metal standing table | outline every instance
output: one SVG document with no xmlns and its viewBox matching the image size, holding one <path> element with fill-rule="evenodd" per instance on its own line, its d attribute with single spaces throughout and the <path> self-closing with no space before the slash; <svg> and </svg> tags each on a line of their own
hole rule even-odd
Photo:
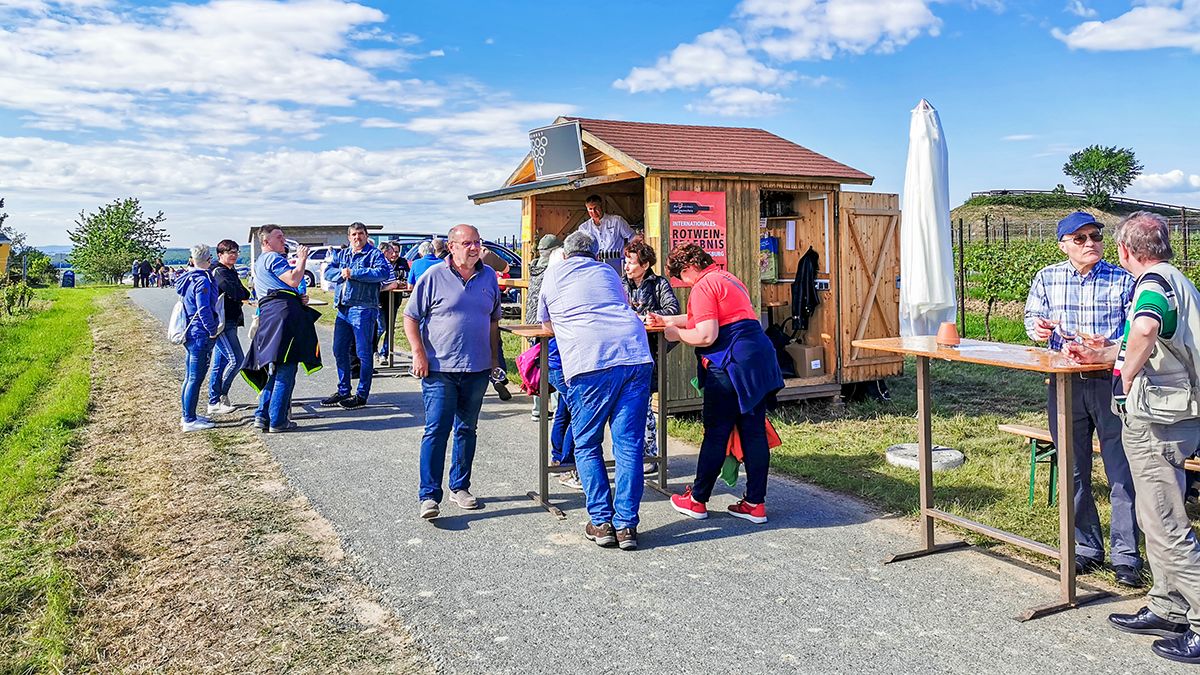
<svg viewBox="0 0 1200 675">
<path fill-rule="evenodd" d="M 501 325 L 501 329 L 524 338 L 536 340 L 540 347 L 539 365 L 540 377 L 538 402 L 539 416 L 539 436 L 537 462 L 538 490 L 527 492 L 529 497 L 558 518 L 565 519 L 566 515 L 549 501 L 549 480 L 551 475 L 574 469 L 574 464 L 552 465 L 550 461 L 549 418 L 548 344 L 553 332 L 544 329 L 541 325 L 523 324 L 519 325 Z M 667 443 L 666 394 L 666 339 L 660 335 L 665 331 L 663 326 L 646 326 L 647 334 L 660 334 L 657 349 L 657 380 L 659 421 L 657 426 L 659 453 L 657 458 L 658 470 L 658 480 L 648 486 L 668 495 L 666 487 Z M 606 466 L 614 466 L 614 461 L 606 461 Z M 560 397 L 560 406 L 565 404 Z"/>
<path fill-rule="evenodd" d="M 385 292 L 388 296 L 386 323 L 386 337 L 388 348 L 386 368 L 408 368 L 411 364 L 411 355 L 401 352 L 401 355 L 409 358 L 408 362 L 397 365 L 394 358 L 396 354 L 395 344 L 395 324 L 397 316 L 397 297 L 402 298 L 409 294 L 410 289 L 406 284 L 400 287 Z"/>
<path fill-rule="evenodd" d="M 1079 595 L 1076 588 L 1073 484 L 1074 450 L 1070 422 L 1072 418 L 1071 377 L 1063 377 L 1075 373 L 1110 370 L 1113 364 L 1078 364 L 1055 352 L 1040 348 L 964 339 L 958 348 L 939 347 L 933 336 L 854 340 L 851 345 L 861 348 L 915 356 L 917 360 L 917 387 L 920 493 L 920 550 L 893 555 L 886 563 L 898 562 L 970 545 L 963 541 L 935 544 L 934 521 L 940 520 L 1058 560 L 1060 584 L 1058 602 L 1031 608 L 1016 618 L 1026 621 L 1080 606 L 1109 595 L 1103 591 Z M 931 384 L 929 374 L 930 358 L 981 364 L 1049 374 L 1054 378 L 1058 410 L 1057 419 L 1050 422 L 1057 425 L 1057 448 L 1059 508 L 1059 545 L 1057 549 L 1048 545 L 937 509 L 933 505 L 932 441 L 931 432 Z"/>
</svg>

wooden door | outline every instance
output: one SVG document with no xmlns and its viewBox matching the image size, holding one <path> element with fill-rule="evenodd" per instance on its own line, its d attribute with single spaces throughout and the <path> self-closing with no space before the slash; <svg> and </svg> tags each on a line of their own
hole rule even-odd
<svg viewBox="0 0 1200 675">
<path fill-rule="evenodd" d="M 898 195 L 873 193 L 840 192 L 839 251 L 839 330 L 842 383 L 867 381 L 898 374 L 902 371 L 903 357 L 853 347 L 852 342 L 857 339 L 899 336 L 899 254 L 900 214 Z"/>
</svg>

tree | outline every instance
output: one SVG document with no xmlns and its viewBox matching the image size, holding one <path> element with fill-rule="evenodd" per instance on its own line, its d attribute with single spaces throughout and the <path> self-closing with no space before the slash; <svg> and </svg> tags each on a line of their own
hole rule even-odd
<svg viewBox="0 0 1200 675">
<path fill-rule="evenodd" d="M 1063 172 L 1082 188 L 1090 204 L 1099 208 L 1107 207 L 1112 194 L 1121 194 L 1142 171 L 1143 165 L 1137 161 L 1133 150 L 1129 148 L 1105 147 L 1098 145 L 1093 145 L 1072 154 L 1064 165 Z"/>
<path fill-rule="evenodd" d="M 75 247 L 68 258 L 71 264 L 93 278 L 119 283 L 123 275 L 128 273 L 134 260 L 145 260 L 161 257 L 165 249 L 166 231 L 155 226 L 166 219 L 160 210 L 155 217 L 146 218 L 137 198 L 124 198 L 102 206 L 94 215 L 81 211 L 76 228 L 68 233 Z"/>
</svg>

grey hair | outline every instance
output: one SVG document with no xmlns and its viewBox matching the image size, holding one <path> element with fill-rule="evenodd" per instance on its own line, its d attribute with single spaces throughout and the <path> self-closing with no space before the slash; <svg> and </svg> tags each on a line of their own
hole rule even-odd
<svg viewBox="0 0 1200 675">
<path fill-rule="evenodd" d="M 430 255 L 433 253 L 433 245 L 432 241 L 423 241 L 418 247 L 418 255 L 422 256 L 422 257 Z"/>
<path fill-rule="evenodd" d="M 1115 238 L 1118 243 L 1124 245 L 1131 255 L 1139 261 L 1166 261 L 1172 259 L 1174 255 L 1170 242 L 1169 229 L 1166 219 L 1160 215 L 1145 211 L 1139 211 L 1129 215 L 1118 224 L 1115 230 Z"/>
<path fill-rule="evenodd" d="M 367 227 L 361 222 L 356 221 L 350 224 L 347 229 L 347 234 L 349 234 L 356 231 L 367 232 Z"/>
<path fill-rule="evenodd" d="M 580 231 L 575 231 L 566 237 L 563 245 L 564 255 L 567 257 L 580 253 L 585 253 L 593 257 L 597 255 L 599 250 L 598 243 L 590 234 Z"/>
<path fill-rule="evenodd" d="M 212 261 L 212 255 L 211 248 L 206 244 L 201 243 L 190 246 L 190 257 L 194 263 L 198 263 L 202 261 Z"/>
</svg>

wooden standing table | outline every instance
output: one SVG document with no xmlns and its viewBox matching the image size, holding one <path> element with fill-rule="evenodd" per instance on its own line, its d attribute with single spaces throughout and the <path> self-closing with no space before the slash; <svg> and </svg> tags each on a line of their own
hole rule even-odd
<svg viewBox="0 0 1200 675">
<path fill-rule="evenodd" d="M 1079 595 L 1076 588 L 1073 483 L 1074 452 L 1071 425 L 1072 413 L 1071 374 L 1110 370 L 1113 364 L 1078 364 L 1048 349 L 964 339 L 958 348 L 939 347 L 932 336 L 912 337 L 853 340 L 853 347 L 915 356 L 917 360 L 917 389 L 919 458 L 920 534 L 921 549 L 892 556 L 886 563 L 898 562 L 966 546 L 966 542 L 935 543 L 934 521 L 939 520 L 1059 560 L 1060 593 L 1056 603 L 1031 608 L 1017 618 L 1022 622 L 1080 606 L 1108 595 L 1105 591 Z M 987 365 L 1050 374 L 1054 380 L 1058 408 L 1057 419 L 1050 422 L 1057 425 L 1058 500 L 1060 537 L 1057 548 L 937 509 L 933 504 L 932 439 L 931 434 L 931 384 L 929 374 L 929 362 L 931 358 Z"/>
<path fill-rule="evenodd" d="M 539 421 L 539 434 L 537 464 L 538 489 L 527 493 L 529 497 L 560 519 L 565 519 L 566 515 L 549 501 L 549 480 L 551 475 L 575 469 L 573 464 L 552 465 L 550 460 L 549 421 L 549 387 L 548 368 L 549 339 L 555 335 L 538 324 L 520 324 L 516 325 L 501 325 L 501 329 L 524 338 L 535 340 L 540 345 L 539 368 L 540 373 L 538 399 Z M 666 488 L 667 443 L 666 394 L 666 339 L 661 334 L 665 331 L 663 326 L 646 326 L 647 334 L 659 334 L 657 353 L 657 379 L 659 418 L 657 427 L 659 451 L 656 461 L 658 465 L 658 481 L 649 486 L 669 495 Z M 608 461 L 605 466 L 613 466 L 614 462 Z M 560 397 L 560 405 L 566 405 L 565 401 Z"/>
</svg>

